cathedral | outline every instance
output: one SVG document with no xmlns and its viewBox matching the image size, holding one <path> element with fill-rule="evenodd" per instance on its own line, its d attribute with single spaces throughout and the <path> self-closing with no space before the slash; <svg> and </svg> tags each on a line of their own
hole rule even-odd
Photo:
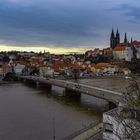
<svg viewBox="0 0 140 140">
<path fill-rule="evenodd" d="M 111 33 L 110 40 L 110 48 L 112 49 L 113 53 L 114 59 L 122 59 L 126 61 L 131 61 L 132 58 L 135 58 L 140 59 L 140 41 L 134 40 L 133 42 L 132 37 L 130 43 L 127 38 L 127 34 L 125 33 L 124 37 L 124 41 L 122 42 L 120 42 L 120 35 L 118 29 L 117 30 L 115 34 L 114 35 L 114 31 L 113 28 Z"/>
<path fill-rule="evenodd" d="M 113 28 L 111 33 L 110 40 L 110 48 L 114 49 L 118 43 L 119 45 L 120 43 L 120 35 L 118 29 L 117 30 L 115 35 L 113 30 Z M 125 32 L 124 43 L 125 44 L 127 45 L 128 42 L 126 33 Z"/>
</svg>

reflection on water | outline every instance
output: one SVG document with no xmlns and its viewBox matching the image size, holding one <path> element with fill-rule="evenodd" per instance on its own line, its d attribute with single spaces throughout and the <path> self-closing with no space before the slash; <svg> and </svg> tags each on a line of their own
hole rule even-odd
<svg viewBox="0 0 140 140">
<path fill-rule="evenodd" d="M 53 119 L 55 119 L 55 131 L 56 139 L 60 139 L 96 121 L 101 118 L 101 113 L 93 108 L 91 103 L 89 97 L 82 96 L 81 101 L 77 99 L 67 98 L 62 97 L 55 94 L 51 94 L 51 92 L 44 89 L 38 89 L 34 87 L 30 87 L 26 85 L 19 83 L 15 83 L 13 84 L 9 84 L 1 85 L 0 88 L 0 139 L 5 140 L 39 140 L 37 139 L 46 140 L 53 140 Z"/>
</svg>

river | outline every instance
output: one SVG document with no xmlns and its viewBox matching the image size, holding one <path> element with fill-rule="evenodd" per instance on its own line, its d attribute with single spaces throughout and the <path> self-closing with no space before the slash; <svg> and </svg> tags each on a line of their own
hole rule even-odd
<svg viewBox="0 0 140 140">
<path fill-rule="evenodd" d="M 101 120 L 102 112 L 105 108 L 104 107 L 106 103 L 105 101 L 91 97 L 86 95 L 82 95 L 80 99 L 76 99 L 67 97 L 63 97 L 59 94 L 53 92 L 43 88 L 44 89 L 33 86 L 26 85 L 22 83 L 9 83 L 5 84 L 1 84 L 0 87 L 0 140 L 53 140 L 55 135 L 55 140 L 60 140 L 76 131 L 81 129 L 87 126 L 92 123 L 94 123 L 99 120 Z M 78 82 L 101 87 L 117 91 L 124 91 L 126 86 L 128 86 L 128 80 L 120 78 L 104 78 L 98 79 L 84 79 L 78 81 Z"/>
<path fill-rule="evenodd" d="M 49 91 L 28 86 L 21 83 L 9 83 L 0 85 L 0 139 L 3 140 L 53 140 L 53 137 L 55 134 L 56 140 L 59 140 L 67 136 L 76 131 L 85 127 L 91 123 L 93 123 L 100 119 L 102 114 L 92 107 L 92 100 L 87 96 L 81 97 L 81 100 L 71 99 L 59 96 L 53 94 Z"/>
</svg>

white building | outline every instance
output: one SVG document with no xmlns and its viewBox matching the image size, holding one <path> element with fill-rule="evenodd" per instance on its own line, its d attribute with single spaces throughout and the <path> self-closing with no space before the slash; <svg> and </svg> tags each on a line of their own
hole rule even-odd
<svg viewBox="0 0 140 140">
<path fill-rule="evenodd" d="M 21 74 L 23 69 L 25 68 L 25 65 L 20 64 L 16 64 L 14 67 L 14 72 L 17 74 Z"/>
<path fill-rule="evenodd" d="M 139 60 L 140 58 L 140 45 L 136 47 L 135 46 L 136 52 L 136 56 Z"/>
<path fill-rule="evenodd" d="M 136 134 L 139 134 L 140 132 L 140 110 L 136 109 L 131 109 L 119 107 L 105 113 L 103 113 L 103 128 L 104 126 L 103 133 L 103 140 L 132 140 L 132 138 L 127 134 L 129 134 L 137 139 L 134 140 L 139 140 L 140 136 L 138 138 Z M 135 133 L 131 131 L 137 130 L 137 132 Z M 131 128 L 133 129 L 130 129 Z"/>
<path fill-rule="evenodd" d="M 42 77 L 49 76 L 53 76 L 54 72 L 54 70 L 49 67 L 43 66 L 44 67 L 40 67 L 39 70 L 40 76 L 44 76 Z"/>
<path fill-rule="evenodd" d="M 126 61 L 131 61 L 131 60 L 133 56 L 133 51 L 131 46 L 127 46 L 123 43 L 118 44 L 114 49 L 113 52 L 114 59 L 122 59 Z"/>
</svg>

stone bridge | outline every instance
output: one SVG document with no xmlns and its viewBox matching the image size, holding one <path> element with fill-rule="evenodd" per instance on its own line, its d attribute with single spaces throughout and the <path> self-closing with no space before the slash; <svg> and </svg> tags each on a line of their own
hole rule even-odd
<svg viewBox="0 0 140 140">
<path fill-rule="evenodd" d="M 92 86 L 87 85 L 79 83 L 69 81 L 54 79 L 50 78 L 46 78 L 31 76 L 18 76 L 18 80 L 21 80 L 30 82 L 34 83 L 38 86 L 42 84 L 49 88 L 51 88 L 53 86 L 57 86 L 63 88 L 63 94 L 66 96 L 79 96 L 82 94 L 80 93 L 85 94 L 96 97 L 97 98 L 103 99 L 109 102 L 109 108 L 119 104 L 119 102 L 121 102 L 123 98 L 123 94 L 119 92 L 113 91 L 106 89 L 98 87 Z"/>
</svg>

